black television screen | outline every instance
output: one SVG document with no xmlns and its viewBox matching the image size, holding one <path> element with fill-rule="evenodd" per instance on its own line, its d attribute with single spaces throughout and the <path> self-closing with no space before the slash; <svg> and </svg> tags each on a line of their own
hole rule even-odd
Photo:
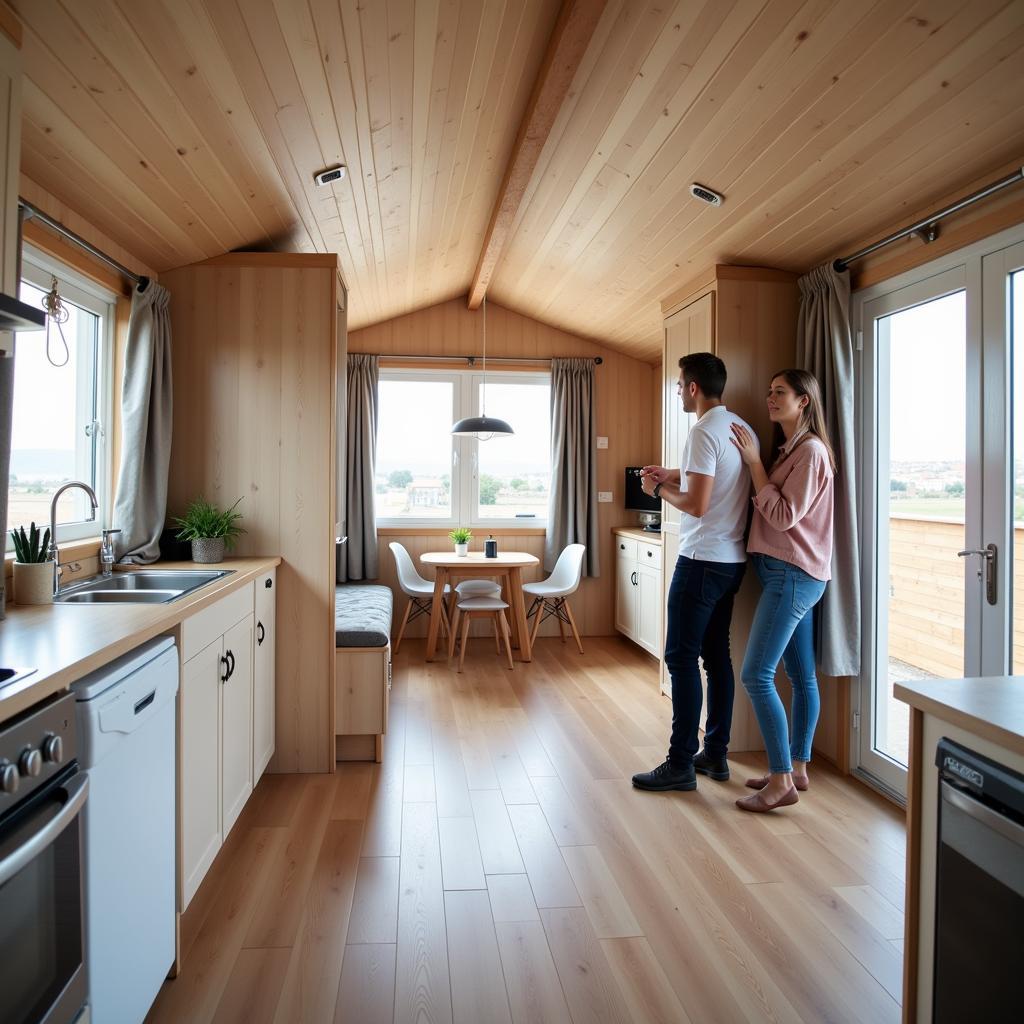
<svg viewBox="0 0 1024 1024">
<path fill-rule="evenodd" d="M 662 502 L 660 498 L 656 498 L 643 492 L 641 484 L 640 473 L 641 467 L 627 467 L 625 471 L 625 509 L 631 511 L 662 513 Z"/>
</svg>

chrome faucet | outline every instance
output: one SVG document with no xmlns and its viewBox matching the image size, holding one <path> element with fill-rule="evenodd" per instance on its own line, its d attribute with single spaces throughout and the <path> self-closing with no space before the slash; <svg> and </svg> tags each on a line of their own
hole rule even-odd
<svg viewBox="0 0 1024 1024">
<path fill-rule="evenodd" d="M 99 558 L 101 565 L 101 575 L 106 578 L 111 576 L 116 557 L 113 544 L 111 537 L 115 534 L 121 534 L 121 529 L 104 529 L 102 532 L 102 539 L 99 554 Z"/>
<path fill-rule="evenodd" d="M 53 593 L 56 598 L 60 591 L 60 578 L 62 571 L 59 564 L 59 551 L 56 539 L 56 510 L 58 501 L 63 492 L 71 488 L 79 488 L 85 491 L 90 498 L 92 509 L 90 520 L 95 520 L 98 502 L 95 492 L 88 484 L 80 481 L 71 481 L 59 487 L 51 499 L 50 514 L 50 542 L 49 555 L 54 564 L 53 577 Z"/>
</svg>

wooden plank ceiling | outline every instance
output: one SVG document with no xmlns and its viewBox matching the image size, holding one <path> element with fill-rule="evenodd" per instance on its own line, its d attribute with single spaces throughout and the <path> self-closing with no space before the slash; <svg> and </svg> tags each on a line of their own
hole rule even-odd
<svg viewBox="0 0 1024 1024">
<path fill-rule="evenodd" d="M 339 252 L 350 291 L 350 328 L 364 326 L 467 293 L 506 167 L 561 4 L 554 0 L 9 0 L 25 22 L 23 173 L 159 271 L 244 246 Z M 652 361 L 660 354 L 660 300 L 713 261 L 805 269 L 1024 154 L 1024 2 L 1020 0 L 608 0 L 524 194 L 487 294 L 511 309 Z M 337 161 L 348 165 L 348 177 L 327 189 L 313 188 L 312 173 Z M 706 208 L 687 193 L 694 180 L 726 194 L 722 208 Z"/>
</svg>

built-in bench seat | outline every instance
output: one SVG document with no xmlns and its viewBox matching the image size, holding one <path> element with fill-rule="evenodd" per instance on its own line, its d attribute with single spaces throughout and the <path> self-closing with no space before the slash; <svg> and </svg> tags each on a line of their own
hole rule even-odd
<svg viewBox="0 0 1024 1024">
<path fill-rule="evenodd" d="M 367 584 L 342 584 L 335 588 L 335 624 L 336 756 L 338 760 L 380 760 L 383 735 L 387 727 L 388 701 L 391 679 L 390 637 L 393 602 L 392 591 L 386 586 Z"/>
</svg>

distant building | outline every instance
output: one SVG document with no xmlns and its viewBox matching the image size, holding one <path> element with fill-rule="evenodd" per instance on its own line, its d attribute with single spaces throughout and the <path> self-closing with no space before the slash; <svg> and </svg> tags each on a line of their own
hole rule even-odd
<svg viewBox="0 0 1024 1024">
<path fill-rule="evenodd" d="M 440 479 L 428 478 L 417 478 L 407 487 L 407 498 L 409 507 L 429 508 L 436 507 L 442 503 L 442 499 L 445 492 L 443 483 Z"/>
</svg>

